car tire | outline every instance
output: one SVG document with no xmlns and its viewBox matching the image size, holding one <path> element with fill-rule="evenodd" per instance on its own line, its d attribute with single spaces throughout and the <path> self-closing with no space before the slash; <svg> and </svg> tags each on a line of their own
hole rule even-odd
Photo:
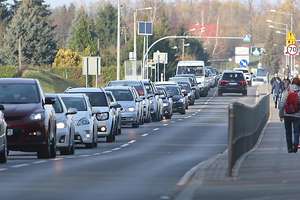
<svg viewBox="0 0 300 200">
<path fill-rule="evenodd" d="M 112 135 L 108 135 L 106 138 L 106 142 L 109 143 L 115 142 L 115 135 L 111 134 Z"/>
<path fill-rule="evenodd" d="M 179 113 L 183 115 L 186 114 L 186 110 L 185 109 L 181 109 L 183 110 Z"/>
<path fill-rule="evenodd" d="M 243 92 L 242 94 L 243 96 L 247 96 L 247 92 Z"/>
<path fill-rule="evenodd" d="M 139 123 L 133 123 L 132 126 L 132 128 L 139 128 Z"/>
<path fill-rule="evenodd" d="M 48 140 L 46 145 L 44 145 L 38 150 L 37 155 L 38 159 L 44 159 L 55 158 L 56 156 L 56 143 L 55 139 L 56 135 L 55 137 L 56 134 L 55 133 L 53 140 L 52 138 L 52 142 L 49 137 L 50 137 L 50 133 L 48 133 Z"/>
<path fill-rule="evenodd" d="M 4 149 L 1 153 L 0 151 L 0 163 L 3 164 L 7 162 L 8 151 L 7 148 L 7 142 L 5 141 Z"/>
<path fill-rule="evenodd" d="M 171 116 L 173 115 L 169 114 L 164 117 L 167 119 L 171 119 L 173 117 Z"/>
</svg>

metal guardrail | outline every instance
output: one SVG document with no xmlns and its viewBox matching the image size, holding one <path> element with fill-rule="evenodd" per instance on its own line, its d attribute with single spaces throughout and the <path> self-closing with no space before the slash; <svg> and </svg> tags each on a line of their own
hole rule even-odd
<svg viewBox="0 0 300 200">
<path fill-rule="evenodd" d="M 251 150 L 256 144 L 259 138 L 261 133 L 269 118 L 270 108 L 270 95 L 265 95 L 267 96 L 262 97 L 260 101 L 254 106 L 248 106 L 244 104 L 236 102 L 232 103 L 229 107 L 228 136 L 228 176 L 232 176 L 232 171 L 235 164 L 238 159 L 244 154 Z"/>
</svg>

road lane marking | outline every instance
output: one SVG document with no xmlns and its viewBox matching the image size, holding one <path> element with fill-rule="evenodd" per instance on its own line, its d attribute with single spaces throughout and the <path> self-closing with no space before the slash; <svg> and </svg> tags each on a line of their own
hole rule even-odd
<svg viewBox="0 0 300 200">
<path fill-rule="evenodd" d="M 178 121 L 182 121 L 184 119 L 178 119 Z"/>
<path fill-rule="evenodd" d="M 69 157 L 64 157 L 68 159 L 73 159 L 77 157 L 78 156 L 67 156 Z"/>
<path fill-rule="evenodd" d="M 101 155 L 101 153 L 97 152 L 99 153 L 95 153 L 92 155 L 96 156 Z"/>
<path fill-rule="evenodd" d="M 121 149 L 122 148 L 117 147 L 117 148 L 112 149 L 112 151 L 117 151 Z"/>
<path fill-rule="evenodd" d="M 37 161 L 31 163 L 33 164 L 40 164 L 48 162 L 45 160 L 40 160 L 42 161 Z"/>
<path fill-rule="evenodd" d="M 62 157 L 57 158 L 51 159 L 53 161 L 57 161 L 65 159 Z"/>
<path fill-rule="evenodd" d="M 3 171 L 7 171 L 9 169 L 5 168 L 0 168 L 0 172 Z"/>
<path fill-rule="evenodd" d="M 157 128 L 153 129 L 153 131 L 158 131 L 159 129 L 160 128 Z"/>
<path fill-rule="evenodd" d="M 26 167 L 30 165 L 26 163 L 25 163 L 23 164 L 13 165 L 12 168 L 17 168 Z"/>
<path fill-rule="evenodd" d="M 80 155 L 77 157 L 90 157 L 92 155 L 83 154 L 85 155 Z"/>
<path fill-rule="evenodd" d="M 142 137 L 145 137 L 149 135 L 150 134 L 143 134 Z"/>
<path fill-rule="evenodd" d="M 165 124 L 162 126 L 168 126 L 170 124 Z"/>
<path fill-rule="evenodd" d="M 123 148 L 129 146 L 129 144 L 127 143 L 120 146 Z"/>
<path fill-rule="evenodd" d="M 128 144 L 132 144 L 136 142 L 136 140 L 132 140 L 128 142 Z"/>
<path fill-rule="evenodd" d="M 110 150 L 102 152 L 102 154 L 107 154 L 112 152 L 113 151 Z"/>
</svg>

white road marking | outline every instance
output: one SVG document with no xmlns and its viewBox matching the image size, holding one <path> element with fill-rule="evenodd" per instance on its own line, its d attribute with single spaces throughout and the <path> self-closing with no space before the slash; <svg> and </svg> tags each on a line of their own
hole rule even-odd
<svg viewBox="0 0 300 200">
<path fill-rule="evenodd" d="M 73 159 L 77 157 L 78 156 L 69 156 L 64 158 L 68 159 Z"/>
<path fill-rule="evenodd" d="M 46 160 L 42 160 L 40 161 L 36 161 L 31 164 L 40 164 L 48 162 Z"/>
<path fill-rule="evenodd" d="M 61 157 L 59 158 L 50 159 L 53 161 L 57 161 L 65 159 Z"/>
<path fill-rule="evenodd" d="M 30 165 L 26 163 L 25 163 L 23 164 L 13 165 L 12 168 L 17 168 L 26 167 Z"/>
<path fill-rule="evenodd" d="M 102 152 L 102 154 L 112 153 L 111 152 L 113 151 L 110 150 Z"/>
<path fill-rule="evenodd" d="M 123 148 L 129 146 L 129 144 L 127 143 L 120 146 Z"/>
<path fill-rule="evenodd" d="M 85 155 L 80 155 L 77 157 L 90 157 L 92 155 L 83 154 Z"/>
<path fill-rule="evenodd" d="M 153 131 L 158 131 L 159 129 L 160 128 L 157 128 L 153 129 Z"/>
<path fill-rule="evenodd" d="M 132 144 L 136 142 L 136 140 L 132 140 L 128 142 L 128 144 Z"/>
<path fill-rule="evenodd" d="M 182 121 L 184 119 L 178 119 L 178 121 Z"/>
<path fill-rule="evenodd" d="M 92 155 L 96 156 L 101 155 L 101 153 L 95 153 Z"/>
<path fill-rule="evenodd" d="M 3 171 L 7 171 L 9 169 L 5 168 L 0 168 L 0 172 Z"/>
<path fill-rule="evenodd" d="M 150 134 L 143 134 L 142 137 L 145 137 L 149 135 Z"/>
<path fill-rule="evenodd" d="M 168 126 L 170 124 L 164 124 L 164 126 Z"/>
<path fill-rule="evenodd" d="M 119 148 L 115 148 L 111 150 L 113 151 L 117 151 L 121 149 L 122 148 L 117 147 Z"/>
</svg>

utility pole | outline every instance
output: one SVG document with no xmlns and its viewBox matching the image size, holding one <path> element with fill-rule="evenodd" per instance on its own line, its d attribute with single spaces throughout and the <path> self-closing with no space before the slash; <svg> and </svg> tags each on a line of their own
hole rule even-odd
<svg viewBox="0 0 300 200">
<path fill-rule="evenodd" d="M 118 0 L 118 23 L 117 27 L 118 25 L 117 30 L 117 80 L 120 80 L 120 0 Z"/>
<path fill-rule="evenodd" d="M 19 37 L 18 42 L 18 64 L 19 62 L 18 71 L 21 72 L 22 70 L 22 50 L 21 37 Z"/>
</svg>

